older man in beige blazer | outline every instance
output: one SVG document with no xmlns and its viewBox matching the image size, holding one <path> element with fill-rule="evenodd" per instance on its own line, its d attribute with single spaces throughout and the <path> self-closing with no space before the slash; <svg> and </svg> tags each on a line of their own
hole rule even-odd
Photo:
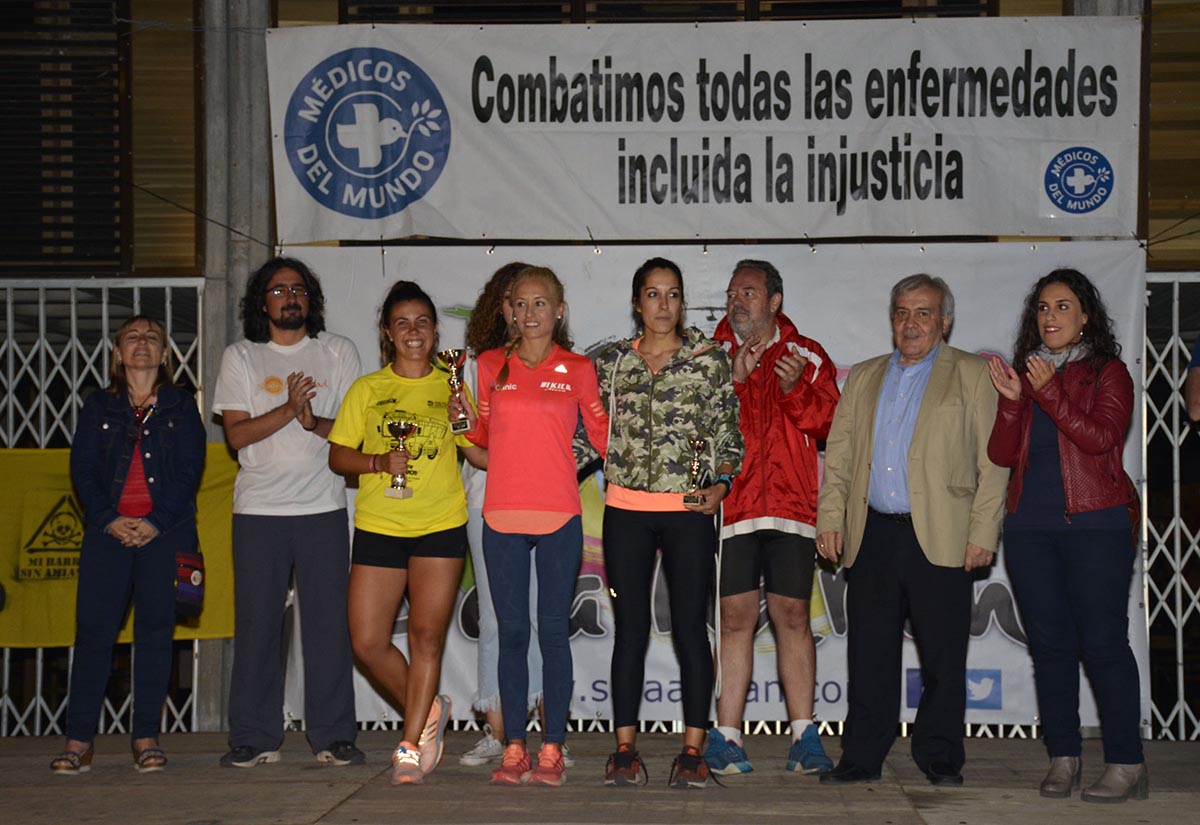
<svg viewBox="0 0 1200 825">
<path fill-rule="evenodd" d="M 845 384 L 827 442 L 824 478 L 818 499 L 817 550 L 824 558 L 845 563 L 848 588 L 849 708 L 841 761 L 821 782 L 838 784 L 876 780 L 896 734 L 899 715 L 902 639 L 905 620 L 910 618 L 921 661 L 923 689 L 912 739 L 912 757 L 934 785 L 962 784 L 966 657 L 972 602 L 972 570 L 992 564 L 1002 518 L 1008 471 L 992 464 L 985 453 L 998 402 L 984 360 L 944 343 L 953 323 L 953 296 L 944 280 L 921 274 L 904 278 L 892 288 L 891 314 L 895 351 L 854 365 Z"/>
</svg>

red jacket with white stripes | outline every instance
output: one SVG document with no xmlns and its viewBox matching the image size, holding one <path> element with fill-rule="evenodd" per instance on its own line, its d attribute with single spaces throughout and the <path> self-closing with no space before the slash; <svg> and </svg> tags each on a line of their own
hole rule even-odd
<svg viewBox="0 0 1200 825">
<path fill-rule="evenodd" d="M 746 448 L 741 472 L 724 504 L 724 536 L 739 535 L 766 528 L 814 537 L 818 485 L 818 441 L 827 437 L 839 396 L 835 364 L 818 342 L 801 335 L 788 317 L 781 313 L 777 314 L 778 338 L 763 352 L 758 365 L 743 382 L 734 382 L 740 405 L 740 425 Z M 799 380 L 789 394 L 782 393 L 774 365 L 785 353 L 809 359 Z M 732 356 L 739 347 L 727 317 L 719 323 L 714 336 Z"/>
</svg>

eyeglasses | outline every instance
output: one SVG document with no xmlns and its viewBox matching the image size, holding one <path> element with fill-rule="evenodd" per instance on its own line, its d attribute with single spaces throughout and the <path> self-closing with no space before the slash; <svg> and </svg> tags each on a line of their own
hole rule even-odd
<svg viewBox="0 0 1200 825">
<path fill-rule="evenodd" d="M 278 298 L 283 297 L 289 293 L 294 297 L 308 297 L 309 291 L 305 285 L 298 284 L 287 286 L 278 286 L 268 290 L 268 294 Z"/>
</svg>

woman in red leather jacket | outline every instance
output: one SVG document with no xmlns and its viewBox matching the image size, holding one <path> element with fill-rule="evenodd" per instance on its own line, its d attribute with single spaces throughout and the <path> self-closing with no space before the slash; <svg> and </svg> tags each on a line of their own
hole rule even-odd
<svg viewBox="0 0 1200 825">
<path fill-rule="evenodd" d="M 1001 398 L 987 451 L 993 463 L 1012 468 L 1004 533 L 1006 565 L 1020 607 L 1034 665 L 1036 689 L 1050 767 L 1039 793 L 1047 797 L 1069 797 L 1081 780 L 1079 716 L 1079 661 L 1083 662 L 1093 688 L 1101 723 L 1106 767 L 1099 780 L 1081 793 L 1084 801 L 1115 802 L 1148 797 L 1148 782 L 1139 730 L 1139 675 L 1128 641 L 1127 603 L 1136 553 L 1129 504 L 1137 496 L 1122 467 L 1122 451 L 1132 412 L 1133 386 L 1102 299 L 1091 281 L 1074 269 L 1059 269 L 1038 280 L 1025 301 L 1013 357 L 1020 373 L 997 356 L 989 360 L 990 376 Z"/>
</svg>

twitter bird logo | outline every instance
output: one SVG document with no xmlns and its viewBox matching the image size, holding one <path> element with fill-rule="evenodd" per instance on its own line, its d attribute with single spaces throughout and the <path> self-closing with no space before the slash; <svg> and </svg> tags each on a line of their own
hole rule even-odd
<svg viewBox="0 0 1200 825">
<path fill-rule="evenodd" d="M 967 669 L 966 676 L 967 706 L 970 709 L 989 710 L 1002 710 L 1002 671 L 998 669 Z M 916 668 L 908 668 L 905 675 L 906 689 L 906 705 L 910 708 L 918 708 L 923 690 L 920 670 Z"/>
<path fill-rule="evenodd" d="M 967 707 L 973 709 L 984 709 L 997 710 L 1002 708 L 1002 672 L 997 669 L 968 669 L 966 682 L 967 686 Z"/>
</svg>

